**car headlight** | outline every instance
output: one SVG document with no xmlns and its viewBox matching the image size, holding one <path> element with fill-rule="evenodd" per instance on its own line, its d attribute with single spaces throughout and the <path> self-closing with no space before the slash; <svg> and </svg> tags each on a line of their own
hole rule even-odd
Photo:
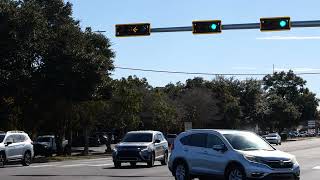
<svg viewBox="0 0 320 180">
<path fill-rule="evenodd" d="M 264 161 L 259 157 L 254 156 L 244 155 L 244 158 L 249 161 L 252 162 L 264 164 Z"/>
<path fill-rule="evenodd" d="M 294 155 L 291 159 L 291 161 L 293 164 L 297 164 L 298 163 L 295 156 Z"/>
<path fill-rule="evenodd" d="M 150 151 L 150 148 L 147 146 L 142 146 L 138 148 L 140 151 Z"/>
<path fill-rule="evenodd" d="M 119 146 L 118 148 L 117 144 L 113 149 L 114 152 L 118 151 Z"/>
</svg>

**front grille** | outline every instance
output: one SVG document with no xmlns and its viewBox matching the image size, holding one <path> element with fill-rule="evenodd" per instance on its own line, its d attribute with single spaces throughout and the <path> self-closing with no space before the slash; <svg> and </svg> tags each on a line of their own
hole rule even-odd
<svg viewBox="0 0 320 180">
<path fill-rule="evenodd" d="M 140 157 L 140 155 L 138 151 L 119 151 L 118 154 L 119 157 Z"/>
<path fill-rule="evenodd" d="M 267 176 L 264 178 L 262 179 L 265 180 L 295 180 L 296 178 L 297 177 L 293 174 L 289 173 L 273 173 L 275 174 L 271 174 Z"/>
<path fill-rule="evenodd" d="M 266 161 L 265 164 L 272 168 L 276 169 L 285 168 L 293 168 L 293 163 L 290 161 Z"/>
</svg>

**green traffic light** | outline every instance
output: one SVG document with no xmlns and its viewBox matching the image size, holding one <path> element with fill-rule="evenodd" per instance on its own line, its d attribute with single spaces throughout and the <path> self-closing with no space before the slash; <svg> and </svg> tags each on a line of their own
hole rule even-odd
<svg viewBox="0 0 320 180">
<path fill-rule="evenodd" d="M 279 24 L 281 28 L 282 27 L 284 27 L 288 24 L 287 23 L 285 20 L 281 20 Z"/>
<path fill-rule="evenodd" d="M 211 27 L 212 30 L 216 30 L 217 29 L 217 25 L 216 24 L 212 24 Z"/>
</svg>

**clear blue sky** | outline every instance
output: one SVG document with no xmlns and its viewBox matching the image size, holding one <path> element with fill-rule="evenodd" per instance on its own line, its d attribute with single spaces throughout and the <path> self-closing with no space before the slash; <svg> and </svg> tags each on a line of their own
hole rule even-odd
<svg viewBox="0 0 320 180">
<path fill-rule="evenodd" d="M 218 1 L 206 0 L 189 1 L 185 0 L 163 0 L 159 1 L 141 0 L 69 0 L 73 5 L 74 17 L 81 21 L 81 27 L 91 26 L 93 30 L 106 30 L 105 35 L 112 40 L 112 48 L 116 51 L 115 66 L 139 68 L 178 71 L 221 73 L 272 73 L 272 65 L 274 64 L 276 69 L 293 69 L 296 73 L 303 72 L 320 72 L 320 28 L 296 28 L 289 31 L 281 32 L 263 33 L 258 30 L 247 30 L 225 31 L 221 34 L 213 35 L 194 35 L 190 32 L 151 34 L 151 37 L 115 38 L 114 24 L 142 22 L 150 22 L 152 27 L 190 26 L 193 20 L 221 19 L 223 24 L 259 22 L 259 17 L 290 16 L 292 20 L 307 20 L 320 19 L 319 9 L 320 5 L 320 0 L 287 0 L 283 1 L 275 0 L 262 1 L 254 0 L 223 0 Z M 152 86 L 163 86 L 171 82 L 184 81 L 195 76 L 189 75 L 182 75 L 142 72 L 123 70 L 115 70 L 112 77 L 119 78 L 134 75 L 147 78 Z M 306 75 L 302 77 L 308 81 L 307 86 L 313 91 L 320 95 L 320 75 Z M 204 76 L 205 79 L 213 79 L 209 76 Z M 247 77 L 238 77 L 242 79 Z"/>
</svg>

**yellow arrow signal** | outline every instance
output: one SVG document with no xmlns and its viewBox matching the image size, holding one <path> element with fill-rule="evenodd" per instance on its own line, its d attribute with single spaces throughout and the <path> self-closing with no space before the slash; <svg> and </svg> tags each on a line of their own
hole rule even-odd
<svg viewBox="0 0 320 180">
<path fill-rule="evenodd" d="M 133 31 L 136 33 L 138 30 L 138 28 L 136 27 L 134 27 Z"/>
</svg>

